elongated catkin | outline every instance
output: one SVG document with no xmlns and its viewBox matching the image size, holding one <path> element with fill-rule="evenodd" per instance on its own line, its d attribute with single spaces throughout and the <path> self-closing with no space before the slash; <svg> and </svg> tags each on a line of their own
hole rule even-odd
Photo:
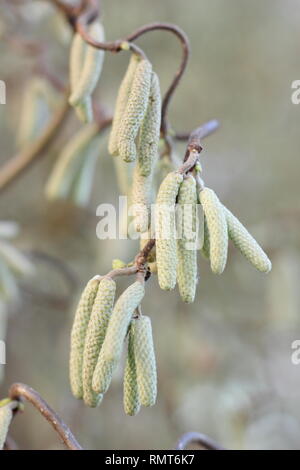
<svg viewBox="0 0 300 470">
<path fill-rule="evenodd" d="M 143 315 L 137 319 L 132 326 L 133 330 L 134 352 L 139 399 L 143 406 L 152 406 L 155 404 L 157 393 L 157 377 L 155 356 L 152 333 L 151 321 L 149 317 Z"/>
<path fill-rule="evenodd" d="M 99 286 L 99 277 L 95 277 L 88 282 L 82 294 L 76 311 L 73 325 L 71 333 L 70 367 L 70 377 L 71 389 L 74 396 L 80 400 L 83 396 L 82 370 L 83 360 L 83 356 L 86 334 L 93 306 Z"/>
<path fill-rule="evenodd" d="M 78 106 L 84 99 L 92 94 L 100 77 L 102 69 L 104 57 L 104 51 L 87 44 L 85 52 L 84 61 L 82 66 L 82 70 L 79 77 L 79 81 L 75 84 L 71 95 L 69 101 L 72 106 Z M 89 34 L 96 40 L 103 43 L 105 36 L 103 26 L 96 20 L 89 28 Z"/>
<path fill-rule="evenodd" d="M 175 205 L 179 187 L 183 180 L 183 176 L 176 172 L 169 173 L 160 186 L 156 202 L 155 213 L 156 252 L 158 276 L 158 281 L 161 288 L 165 290 L 170 290 L 174 288 L 176 284 L 177 256 L 176 249 L 176 244 Z"/>
<path fill-rule="evenodd" d="M 92 379 L 99 355 L 106 333 L 114 302 L 116 287 L 115 281 L 109 278 L 103 278 L 100 282 L 93 306 L 86 334 L 83 357 L 83 371 L 82 375 L 83 385 L 83 397 L 85 404 L 91 407 L 97 406 L 102 399 L 102 395 L 96 394 L 92 389 Z"/>
<path fill-rule="evenodd" d="M 158 155 L 158 147 L 160 135 L 161 115 L 161 98 L 159 80 L 156 74 L 153 71 L 152 75 L 149 99 L 147 110 L 140 130 L 138 149 L 138 157 L 140 172 L 141 175 L 146 177 L 153 172 Z"/>
<path fill-rule="evenodd" d="M 141 60 L 138 64 L 135 73 L 132 85 L 124 113 L 123 114 L 120 125 L 118 139 L 118 146 L 119 154 L 126 162 L 130 162 L 136 160 L 136 149 L 135 140 L 146 113 L 150 91 L 152 67 L 149 61 L 145 60 Z"/>
<path fill-rule="evenodd" d="M 112 374 L 121 357 L 124 340 L 133 314 L 135 310 L 141 302 L 144 295 L 144 286 L 138 281 L 127 288 L 119 298 L 114 307 L 108 326 L 104 341 L 93 376 L 92 387 L 95 392 L 100 393 L 105 393 L 110 385 Z"/>
<path fill-rule="evenodd" d="M 271 270 L 272 266 L 271 262 L 266 254 L 248 231 L 240 221 L 224 206 L 223 206 L 228 226 L 228 231 L 229 237 L 233 242 L 234 244 L 246 258 L 255 268 L 262 272 L 267 273 Z"/>
<path fill-rule="evenodd" d="M 147 176 L 143 176 L 140 171 L 140 166 L 141 165 L 137 164 L 134 170 L 133 175 L 131 194 L 131 201 L 133 206 L 131 211 L 134 218 L 134 227 L 137 232 L 143 233 L 147 231 L 149 226 L 150 218 L 150 211 L 152 191 L 152 173 Z"/>
<path fill-rule="evenodd" d="M 224 270 L 226 265 L 228 248 L 228 236 L 227 223 L 223 207 L 213 190 L 205 187 L 199 194 L 200 199 L 206 219 L 209 233 L 210 247 L 210 262 L 212 271 L 217 274 L 221 274 Z"/>
<path fill-rule="evenodd" d="M 135 54 L 132 54 L 126 73 L 124 77 L 120 86 L 116 102 L 115 109 L 109 141 L 108 146 L 109 153 L 114 156 L 119 155 L 118 143 L 120 127 L 124 112 L 125 111 L 129 96 L 133 81 L 137 66 L 140 60 L 139 56 Z"/>
<path fill-rule="evenodd" d="M 134 416 L 139 412 L 140 408 L 140 402 L 138 389 L 136 368 L 134 348 L 134 325 L 137 320 L 133 319 L 130 326 L 128 334 L 128 347 L 127 356 L 124 374 L 123 396 L 123 400 L 124 410 L 127 415 Z"/>
<path fill-rule="evenodd" d="M 204 228 L 203 241 L 203 245 L 201 249 L 201 252 L 203 256 L 207 259 L 209 259 L 210 255 L 210 243 L 209 234 L 206 217 L 204 215 L 204 223 L 203 230 Z"/>
<path fill-rule="evenodd" d="M 4 446 L 7 436 L 10 424 L 12 420 L 13 413 L 11 408 L 8 403 L 7 405 L 1 406 L 0 409 L 0 450 L 2 450 Z"/>
<path fill-rule="evenodd" d="M 181 210 L 182 232 L 181 237 L 177 241 L 177 255 L 178 259 L 177 274 L 178 285 L 180 294 L 183 301 L 189 303 L 193 302 L 195 297 L 197 281 L 197 265 L 196 228 L 196 212 L 197 196 L 196 183 L 194 177 L 191 175 L 185 178 L 179 189 L 178 200 L 178 205 Z"/>
</svg>

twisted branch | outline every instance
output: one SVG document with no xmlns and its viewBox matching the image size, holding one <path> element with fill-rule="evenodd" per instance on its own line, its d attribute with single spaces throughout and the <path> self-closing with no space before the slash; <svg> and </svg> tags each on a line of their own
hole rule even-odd
<svg viewBox="0 0 300 470">
<path fill-rule="evenodd" d="M 225 449 L 213 440 L 207 436 L 203 434 L 195 432 L 189 432 L 187 433 L 182 435 L 178 441 L 175 448 L 177 450 L 184 450 L 191 444 L 196 444 L 202 447 L 207 450 L 225 450 Z"/>
</svg>

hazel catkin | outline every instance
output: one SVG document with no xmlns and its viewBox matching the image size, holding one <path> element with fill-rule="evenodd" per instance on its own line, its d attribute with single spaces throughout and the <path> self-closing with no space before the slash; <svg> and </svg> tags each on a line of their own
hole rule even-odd
<svg viewBox="0 0 300 470">
<path fill-rule="evenodd" d="M 123 397 L 124 410 L 127 415 L 134 416 L 139 412 L 140 408 L 140 403 L 137 380 L 137 376 L 135 359 L 134 346 L 134 326 L 137 320 L 133 319 L 131 322 L 128 334 L 128 345 L 127 356 L 124 374 Z"/>
<path fill-rule="evenodd" d="M 12 420 L 13 413 L 11 408 L 9 404 L 5 404 L 7 405 L 0 406 L 0 450 L 2 450 L 4 446 L 7 436 L 10 424 Z"/>
</svg>

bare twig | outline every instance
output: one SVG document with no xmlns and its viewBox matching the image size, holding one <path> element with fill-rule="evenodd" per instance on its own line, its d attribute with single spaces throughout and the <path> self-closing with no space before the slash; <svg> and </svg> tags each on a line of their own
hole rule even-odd
<svg viewBox="0 0 300 470">
<path fill-rule="evenodd" d="M 27 385 L 20 383 L 15 383 L 10 387 L 9 394 L 10 398 L 19 402 L 25 400 L 31 403 L 39 412 L 52 426 L 64 443 L 69 450 L 82 450 L 82 448 L 68 427 L 61 419 L 57 414 L 47 403 L 40 395 L 37 391 Z"/>
<path fill-rule="evenodd" d="M 181 436 L 176 445 L 175 449 L 178 450 L 184 450 L 191 444 L 196 444 L 207 450 L 225 450 L 225 449 L 213 440 L 207 436 L 203 434 L 195 432 L 188 432 Z"/>
</svg>

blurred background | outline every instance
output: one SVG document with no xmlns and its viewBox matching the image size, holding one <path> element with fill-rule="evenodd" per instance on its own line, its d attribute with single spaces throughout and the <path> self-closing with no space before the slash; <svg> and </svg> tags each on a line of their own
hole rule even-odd
<svg viewBox="0 0 300 470">
<path fill-rule="evenodd" d="M 124 36 L 143 24 L 155 21 L 174 22 L 184 29 L 190 39 L 192 52 L 188 68 L 170 107 L 170 120 L 177 131 L 189 131 L 211 118 L 220 120 L 220 129 L 205 140 L 202 162 L 204 181 L 245 224 L 270 256 L 274 268 L 269 275 L 260 274 L 232 247 L 226 270 L 220 278 L 212 274 L 207 262 L 199 256 L 200 280 L 195 304 L 184 305 L 176 292 L 162 292 L 155 276 L 149 281 L 142 311 L 152 318 L 158 366 L 158 402 L 153 408 L 143 410 L 134 418 L 124 415 L 122 403 L 122 368 L 117 372 L 111 388 L 99 409 L 89 409 L 71 396 L 68 378 L 69 336 L 78 297 L 89 277 L 110 270 L 112 258 L 132 259 L 139 247 L 136 241 L 99 241 L 96 236 L 96 207 L 103 202 L 117 204 L 119 194 L 113 163 L 107 152 L 107 133 L 103 133 L 90 202 L 87 208 L 77 208 L 70 202 L 47 202 L 44 191 L 45 184 L 60 150 L 81 127 L 72 110 L 53 142 L 31 167 L 2 191 L 0 203 L 1 219 L 18 222 L 20 233 L 9 243 L 29 256 L 36 272 L 19 280 L 15 300 L 3 303 L 2 324 L 7 316 L 7 366 L 1 366 L 0 396 L 5 398 L 10 384 L 18 380 L 36 388 L 70 427 L 83 447 L 90 449 L 171 449 L 180 435 L 190 430 L 207 434 L 226 447 L 236 449 L 299 449 L 300 425 L 300 366 L 291 364 L 292 342 L 300 337 L 299 294 L 300 255 L 299 158 L 299 131 L 300 107 L 291 103 L 291 83 L 300 78 L 299 43 L 300 3 L 296 0 L 164 0 L 103 1 L 103 18 L 107 39 L 113 40 Z M 68 26 L 48 1 L 1 1 L 0 12 L 0 30 L 1 78 L 7 85 L 7 105 L 0 105 L 0 157 L 2 164 L 17 153 L 21 108 L 28 85 L 43 70 L 64 85 L 68 83 L 68 58 L 71 34 Z M 166 89 L 178 65 L 181 52 L 175 37 L 165 32 L 151 32 L 137 42 L 145 50 L 161 80 L 162 92 Z M 23 449 L 55 449 L 61 446 L 49 425 L 27 404 L 23 415 L 16 416 L 10 432 Z M 94 98 L 112 111 L 119 84 L 128 64 L 128 54 L 106 54 L 102 76 Z M 121 292 L 131 279 L 122 279 L 118 284 Z M 177 144 L 176 152 L 183 156 L 184 144 Z M 62 95 L 56 90 L 58 107 Z"/>
</svg>

